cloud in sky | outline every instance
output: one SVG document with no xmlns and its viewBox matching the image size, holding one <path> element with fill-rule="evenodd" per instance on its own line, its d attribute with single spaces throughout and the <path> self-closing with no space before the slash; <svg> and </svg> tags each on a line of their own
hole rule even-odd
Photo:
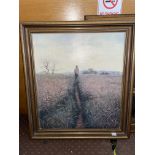
<svg viewBox="0 0 155 155">
<path fill-rule="evenodd" d="M 55 63 L 55 72 L 58 73 L 73 72 L 75 65 L 78 65 L 80 70 L 85 70 L 89 68 L 92 68 L 96 70 L 122 71 L 123 67 L 123 60 L 125 41 L 125 32 L 115 32 L 111 33 L 106 33 L 41 33 L 36 34 L 36 33 L 32 34 L 33 47 L 35 66 L 36 73 L 44 71 L 43 63 L 47 60 L 52 67 Z"/>
</svg>

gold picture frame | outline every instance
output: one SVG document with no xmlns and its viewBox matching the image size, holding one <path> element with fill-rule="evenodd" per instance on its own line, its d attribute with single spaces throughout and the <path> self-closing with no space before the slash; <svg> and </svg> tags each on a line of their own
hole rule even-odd
<svg viewBox="0 0 155 155">
<path fill-rule="evenodd" d="M 31 139 L 87 139 L 96 138 L 94 139 L 100 138 L 109 139 L 128 138 L 130 134 L 131 110 L 131 105 L 133 86 L 134 79 L 133 75 L 134 63 L 134 22 L 128 21 L 128 19 L 120 17 L 116 18 L 108 18 L 107 20 L 105 16 L 105 20 L 101 21 L 88 21 L 66 22 L 25 22 L 20 24 L 21 35 L 23 56 L 25 74 L 26 84 L 27 101 L 30 132 Z M 37 91 L 36 77 L 35 70 L 34 51 L 32 34 L 42 34 L 46 33 L 55 34 L 63 34 L 68 33 L 72 34 L 83 33 L 87 33 L 91 34 L 98 33 L 112 33 L 114 32 L 121 32 L 125 33 L 125 40 L 123 61 L 123 65 L 121 98 L 120 123 L 120 127 L 116 129 L 96 128 L 48 128 L 44 129 L 40 127 L 39 118 L 39 114 L 37 104 L 38 104 Z"/>
</svg>

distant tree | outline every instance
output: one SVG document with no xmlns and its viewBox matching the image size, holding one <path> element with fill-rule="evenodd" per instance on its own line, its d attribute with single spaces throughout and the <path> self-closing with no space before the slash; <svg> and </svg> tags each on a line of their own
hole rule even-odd
<svg viewBox="0 0 155 155">
<path fill-rule="evenodd" d="M 87 69 L 89 70 L 83 71 L 83 74 L 97 74 L 97 70 L 96 72 L 95 70 L 91 68 Z"/>
<path fill-rule="evenodd" d="M 52 67 L 52 74 L 54 74 L 55 70 L 55 62 Z"/>
<path fill-rule="evenodd" d="M 43 66 L 44 68 L 46 73 L 50 73 L 54 74 L 55 72 L 55 65 L 56 67 L 55 63 L 51 64 L 52 63 L 48 60 L 44 60 L 46 61 L 43 61 Z"/>
<path fill-rule="evenodd" d="M 49 73 L 50 72 L 49 67 L 49 63 L 50 65 L 49 60 L 48 62 L 47 60 L 43 62 L 43 66 L 44 66 L 46 72 Z"/>
<path fill-rule="evenodd" d="M 89 68 L 88 71 L 90 74 L 97 74 L 97 70 L 96 72 L 93 68 Z"/>
</svg>

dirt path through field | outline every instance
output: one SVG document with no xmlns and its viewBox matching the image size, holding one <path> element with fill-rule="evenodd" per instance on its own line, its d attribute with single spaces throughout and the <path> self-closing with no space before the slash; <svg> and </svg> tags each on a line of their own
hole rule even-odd
<svg viewBox="0 0 155 155">
<path fill-rule="evenodd" d="M 82 116 L 82 111 L 80 99 L 79 94 L 80 94 L 79 89 L 79 80 L 78 79 L 76 80 L 75 78 L 75 95 L 77 106 L 79 110 L 79 113 L 76 125 L 76 128 L 84 128 L 84 126 Z"/>
</svg>

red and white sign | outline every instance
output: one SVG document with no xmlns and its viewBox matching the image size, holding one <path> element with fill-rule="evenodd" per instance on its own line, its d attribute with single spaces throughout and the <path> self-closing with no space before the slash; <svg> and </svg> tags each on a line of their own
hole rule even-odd
<svg viewBox="0 0 155 155">
<path fill-rule="evenodd" d="M 98 0 L 98 15 L 104 15 L 117 14 L 121 14 L 122 10 L 122 0 Z"/>
</svg>

